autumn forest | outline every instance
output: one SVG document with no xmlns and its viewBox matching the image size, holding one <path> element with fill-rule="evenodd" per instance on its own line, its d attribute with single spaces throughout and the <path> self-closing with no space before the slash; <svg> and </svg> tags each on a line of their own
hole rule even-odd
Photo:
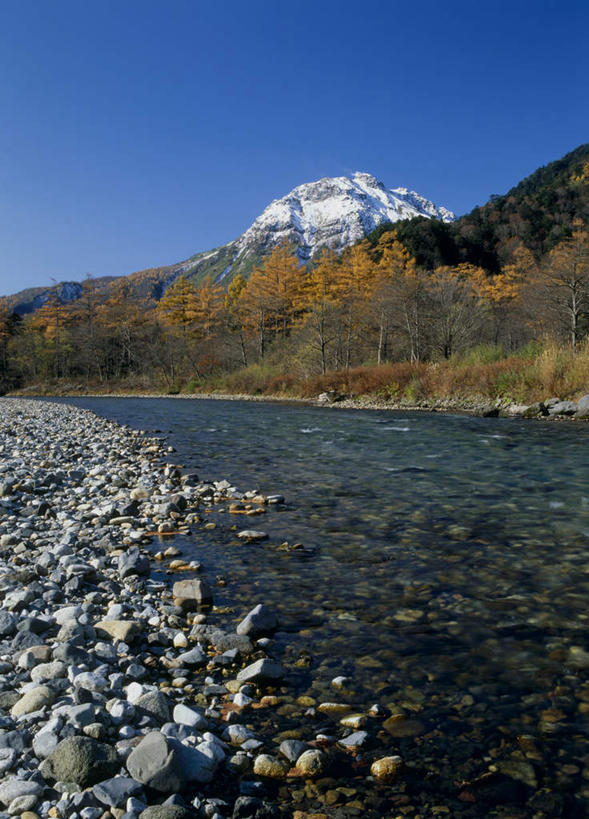
<svg viewBox="0 0 589 819">
<path fill-rule="evenodd" d="M 540 170 L 509 192 L 450 225 L 422 218 L 385 226 L 338 255 L 326 250 L 302 267 L 294 247 L 281 243 L 245 277 L 238 275 L 216 283 L 212 278 L 199 282 L 182 275 L 174 277 L 161 297 L 147 270 L 139 293 L 130 276 L 113 280 L 108 287 L 88 276 L 78 299 L 64 302 L 54 295 L 38 310 L 17 316 L 7 298 L 0 303 L 0 377 L 4 390 L 195 393 L 213 391 L 311 396 L 327 390 L 353 396 L 370 395 L 413 402 L 451 394 L 480 394 L 493 399 L 534 400 L 549 391 L 570 395 L 589 381 L 589 233 L 587 229 L 589 150 L 586 146 Z"/>
</svg>

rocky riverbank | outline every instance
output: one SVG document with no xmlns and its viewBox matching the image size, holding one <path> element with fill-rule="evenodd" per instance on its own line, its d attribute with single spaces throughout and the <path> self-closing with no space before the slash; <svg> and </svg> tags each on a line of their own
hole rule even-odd
<svg viewBox="0 0 589 819">
<path fill-rule="evenodd" d="M 589 393 L 575 401 L 552 397 L 529 404 L 515 403 L 511 401 L 499 400 L 491 402 L 482 395 L 461 396 L 423 400 L 417 403 L 406 400 L 384 399 L 370 395 L 350 396 L 332 391 L 322 393 L 314 397 L 304 397 L 279 394 L 274 395 L 209 393 L 176 394 L 126 393 L 93 393 L 77 390 L 59 392 L 59 397 L 118 398 L 142 398 L 149 399 L 172 398 L 180 400 L 199 400 L 243 401 L 265 403 L 305 404 L 336 409 L 348 409 L 458 413 L 487 417 L 518 417 L 530 419 L 589 421 Z M 13 394 L 17 397 L 24 394 L 34 397 L 57 397 L 54 392 L 39 393 L 32 389 Z"/>
<path fill-rule="evenodd" d="M 272 633 L 280 626 L 272 611 L 258 604 L 239 622 L 215 607 L 215 592 L 199 574 L 198 562 L 186 563 L 172 544 L 155 555 L 150 549 L 154 536 L 173 544 L 173 534 L 200 524 L 199 509 L 219 503 L 247 516 L 265 504 L 281 504 L 284 499 L 240 492 L 226 482 L 204 483 L 163 460 L 170 450 L 159 440 L 66 405 L 15 399 L 0 399 L 0 819 L 6 816 L 96 819 L 164 819 L 293 816 L 289 798 L 278 789 L 286 782 L 297 784 L 299 803 L 312 802 L 316 779 L 338 773 L 340 789 L 331 791 L 333 803 L 349 801 L 348 815 L 383 816 L 377 802 L 373 810 L 354 799 L 356 788 L 345 787 L 345 779 L 369 734 L 368 721 L 381 728 L 385 712 L 376 705 L 370 715 L 355 715 L 336 697 L 349 681 L 334 678 L 334 703 L 321 703 L 316 710 L 333 718 L 338 727 L 333 736 L 317 736 L 303 726 L 296 737 L 257 735 L 255 716 L 263 713 L 266 725 L 288 697 L 288 672 L 272 655 Z M 397 755 L 364 758 L 362 779 L 384 784 L 399 780 L 404 765 Z M 241 539 L 253 542 L 265 533 L 244 528 Z M 181 573 L 176 583 L 167 582 L 165 571 Z"/>
</svg>

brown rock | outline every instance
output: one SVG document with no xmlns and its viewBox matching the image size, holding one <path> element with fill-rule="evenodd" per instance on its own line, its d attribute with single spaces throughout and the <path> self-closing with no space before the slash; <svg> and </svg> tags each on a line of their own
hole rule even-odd
<svg viewBox="0 0 589 819">
<path fill-rule="evenodd" d="M 392 783 L 400 778 L 403 768 L 403 762 L 400 756 L 387 756 L 374 761 L 371 767 L 371 775 L 380 782 L 387 783 Z"/>
</svg>

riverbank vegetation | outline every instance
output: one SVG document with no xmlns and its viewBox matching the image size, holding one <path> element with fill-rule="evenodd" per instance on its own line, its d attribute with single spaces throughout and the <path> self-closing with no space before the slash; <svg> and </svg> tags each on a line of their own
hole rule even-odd
<svg viewBox="0 0 589 819">
<path fill-rule="evenodd" d="M 540 265 L 522 245 L 512 256 L 511 263 L 494 275 L 467 263 L 427 271 L 419 267 L 391 230 L 372 242 L 366 241 L 337 257 L 326 252 L 313 267 L 304 272 L 287 246 L 278 247 L 248 281 L 236 277 L 226 291 L 210 281 L 198 288 L 180 275 L 158 302 L 137 300 L 126 293 L 124 279 L 107 300 L 97 298 L 91 278 L 84 283 L 82 297 L 70 305 L 52 301 L 22 320 L 5 310 L 2 318 L 1 349 L 4 379 L 15 388 L 38 392 L 150 392 L 179 393 L 218 392 L 309 397 L 325 392 L 356 397 L 367 396 L 404 404 L 480 398 L 528 403 L 553 394 L 565 398 L 586 392 L 589 379 L 588 311 L 589 307 L 589 235 L 580 228 L 551 251 Z"/>
<path fill-rule="evenodd" d="M 247 279 L 239 275 L 197 283 L 175 272 L 165 291 L 160 277 L 129 276 L 107 282 L 87 278 L 69 302 L 53 292 L 40 309 L 19 315 L 10 299 L 0 300 L 0 389 L 35 392 L 111 392 L 276 394 L 307 397 L 325 393 L 413 403 L 482 398 L 527 403 L 553 394 L 565 399 L 587 392 L 589 381 L 589 145 L 537 171 L 506 194 L 450 224 L 421 218 L 383 226 L 338 256 L 327 249 L 304 268 L 291 246 L 275 247 Z"/>
</svg>

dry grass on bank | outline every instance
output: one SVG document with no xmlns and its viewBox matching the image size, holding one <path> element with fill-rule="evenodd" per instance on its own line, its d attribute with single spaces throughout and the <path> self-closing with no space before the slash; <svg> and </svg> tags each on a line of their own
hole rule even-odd
<svg viewBox="0 0 589 819">
<path fill-rule="evenodd" d="M 564 399 L 575 399 L 589 392 L 589 340 L 575 355 L 568 349 L 553 344 L 528 346 L 514 355 L 506 356 L 500 348 L 484 345 L 445 361 L 422 363 L 399 362 L 379 366 L 369 365 L 304 377 L 275 364 L 257 364 L 229 373 L 219 373 L 200 380 L 193 379 L 178 383 L 172 390 L 156 378 L 139 376 L 115 382 L 82 382 L 72 379 L 47 381 L 28 386 L 18 391 L 20 395 L 149 394 L 187 394 L 210 393 L 238 395 L 297 397 L 312 398 L 326 391 L 353 398 L 368 398 L 405 404 L 425 404 L 446 403 L 470 405 L 482 401 L 527 404 L 554 396 Z"/>
<path fill-rule="evenodd" d="M 589 342 L 574 356 L 570 350 L 555 345 L 527 347 L 517 354 L 506 357 L 499 348 L 485 345 L 446 361 L 431 363 L 400 362 L 377 366 L 360 366 L 305 378 L 282 372 L 277 366 L 255 365 L 215 379 L 206 380 L 197 391 L 217 390 L 235 394 L 272 395 L 278 394 L 311 397 L 329 391 L 352 397 L 368 396 L 385 400 L 413 403 L 482 398 L 491 401 L 530 403 L 552 396 L 574 398 L 589 392 Z"/>
</svg>

